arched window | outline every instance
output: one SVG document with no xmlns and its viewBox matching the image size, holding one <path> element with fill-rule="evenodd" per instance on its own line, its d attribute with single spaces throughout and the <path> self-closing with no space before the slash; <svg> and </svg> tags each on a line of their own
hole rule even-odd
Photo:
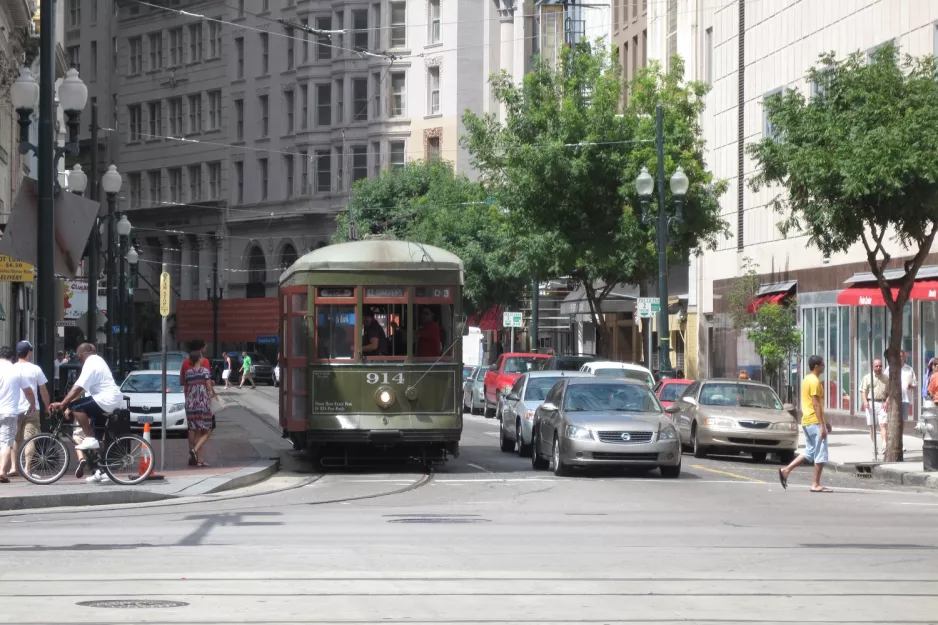
<svg viewBox="0 0 938 625">
<path fill-rule="evenodd" d="M 289 243 L 283 247 L 281 254 L 280 266 L 281 270 L 286 270 L 297 261 L 298 257 L 295 247 Z"/>
<path fill-rule="evenodd" d="M 266 290 L 267 274 L 266 261 L 262 250 L 258 246 L 253 246 L 249 254 L 248 273 L 248 282 L 246 286 L 246 297 L 251 298 L 262 298 L 266 296 Z"/>
</svg>

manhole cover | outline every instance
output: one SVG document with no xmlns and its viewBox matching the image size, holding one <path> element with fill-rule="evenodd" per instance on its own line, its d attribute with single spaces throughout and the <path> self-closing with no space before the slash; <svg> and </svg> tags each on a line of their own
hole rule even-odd
<svg viewBox="0 0 938 625">
<path fill-rule="evenodd" d="M 78 602 L 77 605 L 85 607 L 120 609 L 142 609 L 165 608 L 183 607 L 188 605 L 188 602 L 157 600 L 147 600 L 129 599 L 127 600 L 102 600 Z"/>
</svg>

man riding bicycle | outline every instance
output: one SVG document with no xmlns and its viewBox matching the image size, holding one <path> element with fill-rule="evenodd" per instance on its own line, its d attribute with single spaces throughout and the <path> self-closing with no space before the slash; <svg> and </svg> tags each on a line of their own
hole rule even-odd
<svg viewBox="0 0 938 625">
<path fill-rule="evenodd" d="M 121 408 L 124 403 L 123 395 L 113 378 L 112 374 L 104 359 L 97 355 L 94 345 L 84 342 L 77 349 L 78 357 L 82 364 L 81 373 L 69 392 L 61 402 L 50 404 L 50 410 L 61 410 L 65 407 L 74 415 L 84 434 L 84 440 L 74 448 L 79 451 L 98 450 L 101 444 L 94 436 L 93 423 L 100 418 Z M 84 391 L 89 395 L 84 398 L 78 399 Z"/>
</svg>

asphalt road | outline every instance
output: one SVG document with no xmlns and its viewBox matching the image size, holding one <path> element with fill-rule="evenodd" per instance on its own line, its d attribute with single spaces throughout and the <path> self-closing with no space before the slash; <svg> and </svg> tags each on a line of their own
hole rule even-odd
<svg viewBox="0 0 938 625">
<path fill-rule="evenodd" d="M 807 469 L 796 474 L 788 491 L 779 488 L 772 465 L 756 465 L 742 457 L 700 460 L 685 455 L 682 478 L 668 481 L 653 473 L 606 473 L 566 479 L 531 470 L 529 461 L 498 451 L 496 421 L 467 416 L 461 456 L 429 478 L 415 470 L 334 472 L 323 477 L 286 474 L 247 490 L 196 503 L 21 513 L 0 516 L 0 622 L 9 623 L 434 623 L 935 623 L 938 619 L 938 495 L 881 486 L 843 475 L 828 475 L 834 494 L 809 494 Z M 244 404 L 273 411 L 273 389 L 244 390 Z M 141 601 L 183 603 L 175 607 L 141 607 Z M 78 602 L 117 601 L 117 607 L 87 607 Z"/>
</svg>

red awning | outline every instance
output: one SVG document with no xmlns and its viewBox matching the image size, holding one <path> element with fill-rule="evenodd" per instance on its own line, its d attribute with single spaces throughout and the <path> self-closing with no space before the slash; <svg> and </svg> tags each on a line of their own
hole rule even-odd
<svg viewBox="0 0 938 625">
<path fill-rule="evenodd" d="M 857 306 L 885 306 L 885 301 L 880 287 L 864 287 L 857 286 L 850 287 L 840 292 L 837 297 L 837 303 L 840 305 Z M 898 294 L 898 289 L 892 289 L 892 295 L 894 299 Z"/>
<path fill-rule="evenodd" d="M 909 297 L 914 300 L 938 300 L 938 281 L 928 280 L 923 280 L 921 281 L 917 281 L 913 286 Z"/>
<path fill-rule="evenodd" d="M 769 303 L 780 304 L 781 300 L 788 296 L 788 292 L 783 292 L 781 293 L 777 293 L 759 296 L 751 301 L 747 309 L 749 313 L 754 313 L 762 306 Z"/>
<path fill-rule="evenodd" d="M 467 322 L 470 327 L 478 327 L 481 331 L 494 330 L 500 330 L 502 327 L 502 306 L 495 306 L 484 313 L 480 316 L 469 316 Z"/>
</svg>

